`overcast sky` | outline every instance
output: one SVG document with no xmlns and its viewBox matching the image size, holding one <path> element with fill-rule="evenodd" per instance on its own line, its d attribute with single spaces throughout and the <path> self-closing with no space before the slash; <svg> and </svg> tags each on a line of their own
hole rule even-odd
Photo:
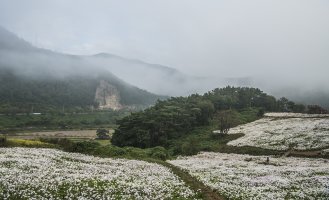
<svg viewBox="0 0 329 200">
<path fill-rule="evenodd" d="M 190 74 L 206 76 L 224 76 L 228 77 L 261 75 L 274 73 L 280 71 L 297 75 L 286 77 L 287 79 L 295 76 L 312 77 L 319 79 L 325 79 L 329 73 L 329 0 L 174 0 L 25 0 L 0 0 L 0 25 L 4 27 L 37 46 L 71 54 L 93 54 L 104 52 L 170 66 Z"/>
</svg>

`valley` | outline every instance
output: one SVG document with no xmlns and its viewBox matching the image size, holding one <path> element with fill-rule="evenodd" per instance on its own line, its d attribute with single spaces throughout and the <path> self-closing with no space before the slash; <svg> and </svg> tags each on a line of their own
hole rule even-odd
<svg viewBox="0 0 329 200">
<path fill-rule="evenodd" d="M 302 0 L 277 1 L 243 0 L 199 1 L 183 0 L 177 1 L 127 0 L 123 1 L 107 0 L 84 1 L 36 0 L 0 0 L 0 200 L 329 200 L 329 25 L 329 3 L 323 0 L 308 1 Z"/>
<path fill-rule="evenodd" d="M 300 123 L 304 124 L 311 119 L 327 119 L 327 115 L 312 115 L 293 113 L 266 113 L 263 118 L 231 129 L 227 135 L 211 139 L 220 144 L 220 140 L 226 140 L 218 153 L 209 151 L 205 152 L 205 147 L 199 146 L 204 151 L 191 156 L 180 156 L 160 157 L 167 152 L 157 147 L 150 149 L 117 148 L 109 144 L 91 143 L 96 137 L 95 130 L 41 132 L 27 133 L 18 133 L 7 138 L 8 141 L 14 139 L 26 139 L 26 141 L 36 141 L 40 138 L 44 138 L 43 142 L 49 145 L 54 144 L 54 146 L 39 146 L 44 148 L 33 148 L 36 144 L 26 145 L 22 147 L 0 148 L 0 173 L 7 173 L 0 181 L 0 187 L 2 191 L 2 197 L 11 199 L 16 196 L 60 199 L 63 195 L 72 198 L 83 197 L 87 199 L 108 197 L 128 199 L 132 197 L 144 199 L 207 199 L 217 200 L 228 199 L 295 199 L 329 199 L 329 173 L 328 156 L 325 154 L 328 142 L 321 140 L 314 133 L 314 141 L 322 142 L 322 148 L 317 147 L 324 157 L 320 158 L 310 155 L 301 155 L 297 158 L 284 153 L 291 151 L 303 152 L 313 149 L 307 148 L 299 149 L 258 146 L 249 138 L 248 149 L 254 145 L 253 156 L 242 152 L 237 154 L 239 148 L 245 148 L 242 141 L 256 133 L 248 131 L 247 127 L 254 127 L 254 131 L 258 131 L 258 124 L 270 128 L 273 122 L 290 119 L 299 119 L 290 123 L 281 122 L 280 124 L 298 128 Z M 294 129 L 287 129 L 276 125 L 277 130 L 284 130 L 276 133 L 292 138 L 300 138 L 294 131 Z M 68 139 L 74 144 L 84 144 L 79 151 L 76 147 L 69 149 L 65 149 L 69 143 L 60 143 L 63 139 Z M 20 176 L 21 180 L 13 184 L 11 175 L 13 171 Z M 87 156 L 82 154 L 62 152 L 56 148 L 90 154 L 95 156 Z M 269 137 L 265 140 L 271 144 L 276 144 L 276 137 Z M 310 145 L 309 140 L 297 140 L 296 143 L 304 147 L 303 141 Z M 141 177 L 150 172 L 146 181 Z M 91 170 L 97 170 L 91 174 L 83 174 Z M 108 160 L 97 156 L 113 157 Z M 37 180 L 34 176 L 40 176 L 43 180 Z M 48 171 L 44 168 L 51 168 L 54 172 Z M 25 182 L 31 178 L 35 180 L 32 182 Z M 38 165 L 39 161 L 47 165 Z M 240 135 L 236 137 L 228 137 L 231 135 Z M 310 125 L 309 131 L 314 130 Z M 263 150 L 255 150 L 262 147 Z M 220 153 L 223 149 L 226 153 Z M 304 132 L 299 132 L 302 136 Z M 33 162 L 28 161 L 33 158 Z M 20 189 L 20 194 L 16 193 Z"/>
<path fill-rule="evenodd" d="M 118 110 L 103 110 L 80 113 L 47 113 L 35 115 L 1 115 L 3 131 L 0 137 L 0 174 L 7 174 L 0 182 L 1 197 L 10 199 L 36 197 L 40 199 L 48 198 L 59 199 L 64 198 L 72 199 L 83 197 L 87 199 L 98 198 L 131 199 L 208 199 L 212 200 L 235 199 L 306 199 L 325 199 L 329 198 L 328 185 L 328 148 L 329 144 L 327 140 L 328 114 L 307 114 L 307 112 L 324 111 L 315 107 L 306 107 L 284 99 L 277 99 L 255 88 L 228 87 L 218 88 L 203 95 L 195 95 L 158 101 L 155 105 L 140 111 Z M 281 112 L 288 108 L 294 110 L 305 109 L 303 113 Z M 15 177 L 12 173 L 21 176 L 22 180 L 12 184 Z M 105 84 L 102 89 L 112 94 L 111 88 Z M 144 180 L 139 174 L 146 174 L 148 178 Z M 42 167 L 46 167 L 56 171 L 47 171 Z M 104 139 L 98 132 L 105 132 Z M 39 161 L 47 164 L 42 166 L 38 165 Z M 32 178 L 35 182 L 24 182 Z M 34 177 L 41 175 L 43 180 Z M 90 175 L 89 170 L 95 170 Z"/>
</svg>

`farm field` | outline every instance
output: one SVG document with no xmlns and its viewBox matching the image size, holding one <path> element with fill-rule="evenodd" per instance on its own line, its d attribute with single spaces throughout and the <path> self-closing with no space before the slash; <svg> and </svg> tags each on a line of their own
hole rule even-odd
<svg viewBox="0 0 329 200">
<path fill-rule="evenodd" d="M 301 151 L 308 150 L 320 150 L 329 148 L 329 115 L 314 115 L 308 114 L 286 113 L 267 113 L 264 118 L 253 122 L 235 127 L 230 130 L 229 134 L 243 133 L 245 136 L 229 142 L 228 145 L 237 146 L 251 146 L 274 150 L 297 150 Z"/>
<path fill-rule="evenodd" d="M 10 138 L 29 139 L 48 138 L 64 138 L 83 139 L 94 139 L 96 136 L 96 130 L 72 130 L 68 131 L 50 131 L 30 132 L 26 132 L 11 134 L 7 137 Z M 111 128 L 110 133 L 113 133 L 113 131 Z"/>
<path fill-rule="evenodd" d="M 40 115 L 28 115 L 24 114 L 8 115 L 0 115 L 0 129 L 6 132 L 10 132 L 41 131 L 65 129 L 81 129 L 79 128 L 88 129 L 96 129 L 101 126 L 102 127 L 106 127 L 108 128 L 115 127 L 115 121 L 127 115 L 130 112 L 124 111 L 108 111 L 106 112 L 97 112 L 75 113 L 67 113 L 63 114 L 59 113 L 44 113 Z"/>
<path fill-rule="evenodd" d="M 194 199 L 195 193 L 185 185 L 186 184 L 175 175 L 167 168 L 160 165 L 136 160 L 100 158 L 76 153 L 69 153 L 58 150 L 52 149 L 12 148 L 0 148 L 0 199 L 102 199 Z"/>
<path fill-rule="evenodd" d="M 329 199 L 329 161 L 324 159 L 319 159 L 284 157 L 281 158 L 269 157 L 269 163 L 266 156 L 253 156 L 237 154 L 211 153 L 204 152 L 197 155 L 189 157 L 179 157 L 178 159 L 169 161 L 172 164 L 188 171 L 193 176 L 212 188 L 217 190 L 220 194 L 225 196 L 229 199 L 252 199 L 263 200 L 272 199 L 281 200 L 288 199 L 310 199 L 325 200 Z"/>
</svg>

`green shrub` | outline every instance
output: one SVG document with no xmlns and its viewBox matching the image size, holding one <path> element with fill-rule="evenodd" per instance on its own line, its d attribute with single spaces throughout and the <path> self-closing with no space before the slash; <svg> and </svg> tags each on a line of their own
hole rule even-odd
<svg viewBox="0 0 329 200">
<path fill-rule="evenodd" d="M 98 139 L 103 140 L 110 139 L 110 136 L 107 134 L 109 134 L 109 130 L 101 128 L 99 128 L 99 130 L 98 128 L 96 132 L 97 138 Z"/>
<path fill-rule="evenodd" d="M 59 146 L 65 150 L 67 150 L 71 149 L 71 148 L 74 144 L 74 142 L 68 139 L 64 138 L 40 138 L 39 140 L 43 142 L 54 144 Z"/>
<path fill-rule="evenodd" d="M 115 157 L 116 156 L 123 156 L 127 154 L 127 151 L 123 148 L 118 147 L 114 146 L 110 146 L 112 147 L 111 149 L 111 153 L 110 155 Z"/>
<path fill-rule="evenodd" d="M 110 145 L 105 145 L 107 146 L 100 146 L 95 149 L 94 154 L 100 156 L 119 157 L 125 157 L 127 155 L 127 151 L 125 149 L 118 147 Z"/>
<path fill-rule="evenodd" d="M 150 157 L 157 159 L 163 160 L 167 160 L 169 157 L 169 155 L 167 151 L 164 147 L 156 146 L 158 147 L 151 148 L 149 154 Z"/>
<path fill-rule="evenodd" d="M 263 117 L 265 113 L 264 109 L 262 108 L 261 107 L 257 113 L 257 117 Z"/>
<path fill-rule="evenodd" d="M 98 142 L 92 141 L 83 141 L 79 142 L 73 142 L 69 149 L 66 149 L 71 152 L 86 153 L 93 153 L 98 146 L 99 148 L 100 144 Z"/>
<path fill-rule="evenodd" d="M 3 147 L 7 145 L 7 140 L 5 136 L 0 136 L 0 147 Z"/>
<path fill-rule="evenodd" d="M 197 154 L 200 150 L 200 146 L 199 141 L 195 138 L 190 138 L 190 139 L 182 144 L 181 149 L 181 153 L 184 155 L 193 155 Z"/>
<path fill-rule="evenodd" d="M 37 140 L 33 140 L 19 139 L 8 139 L 6 143 L 6 146 L 15 147 L 22 147 L 39 148 L 54 148 L 55 146 L 55 145 L 41 141 Z"/>
<path fill-rule="evenodd" d="M 132 147 L 125 147 L 124 149 L 126 150 L 127 154 L 128 157 L 137 158 L 143 158 L 148 157 L 148 155 L 146 151 L 147 151 L 147 149 L 143 149 Z"/>
</svg>

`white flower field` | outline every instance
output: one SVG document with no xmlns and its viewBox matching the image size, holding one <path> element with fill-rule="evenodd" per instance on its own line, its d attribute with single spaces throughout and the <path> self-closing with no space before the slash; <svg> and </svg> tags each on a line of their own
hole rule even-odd
<svg viewBox="0 0 329 200">
<path fill-rule="evenodd" d="M 59 150 L 49 149 L 13 148 L 0 148 L 0 199 L 144 199 L 192 199 L 195 195 L 193 191 L 186 186 L 185 183 L 181 180 L 168 169 L 160 165 L 142 161 L 121 159 L 98 158 L 81 154 L 63 152 Z"/>
<path fill-rule="evenodd" d="M 187 170 L 193 176 L 212 188 L 216 190 L 229 199 L 253 200 L 269 200 L 271 199 L 280 200 L 290 199 L 329 200 L 329 161 L 324 159 L 295 158 L 291 157 L 287 158 L 279 158 L 269 157 L 269 161 L 267 164 L 267 157 L 263 156 L 253 156 L 237 154 L 209 153 L 203 153 L 189 157 L 181 157 L 176 160 L 169 161 L 170 163 Z"/>
<path fill-rule="evenodd" d="M 325 149 L 329 147 L 329 115 L 315 115 L 291 113 L 267 113 L 264 118 L 247 124 L 238 126 L 230 130 L 229 134 L 243 133 L 245 136 L 229 142 L 228 145 L 237 146 L 251 146 L 260 147 L 265 149 L 282 150 L 294 149 L 297 150 L 312 150 Z"/>
<path fill-rule="evenodd" d="M 135 200 L 180 199 L 195 199 L 199 196 L 181 178 L 176 175 L 168 168 L 162 165 L 143 161 L 123 159 L 100 158 L 77 153 L 70 153 L 55 149 L 25 148 L 0 148 L 0 199 L 8 200 L 25 199 L 49 199 L 53 200 L 72 199 L 84 200 L 93 199 L 131 199 Z M 280 200 L 329 200 L 329 160 L 320 158 L 298 158 L 294 157 L 254 156 L 239 154 L 216 153 L 204 152 L 197 155 L 188 157 L 179 157 L 175 160 L 166 161 L 183 170 L 183 173 L 188 173 L 201 182 L 211 188 L 212 193 L 217 192 L 228 199 L 239 200 L 267 200 L 271 199 Z M 313 115 L 289 113 L 267 113 L 264 118 L 250 123 L 232 128 L 228 134 L 242 133 L 245 135 L 226 144 L 234 146 L 252 146 L 275 150 L 321 150 L 322 155 L 329 155 L 329 115 Z M 202 190 L 195 189 L 198 194 Z M 175 171 L 178 168 L 171 168 Z"/>
</svg>

